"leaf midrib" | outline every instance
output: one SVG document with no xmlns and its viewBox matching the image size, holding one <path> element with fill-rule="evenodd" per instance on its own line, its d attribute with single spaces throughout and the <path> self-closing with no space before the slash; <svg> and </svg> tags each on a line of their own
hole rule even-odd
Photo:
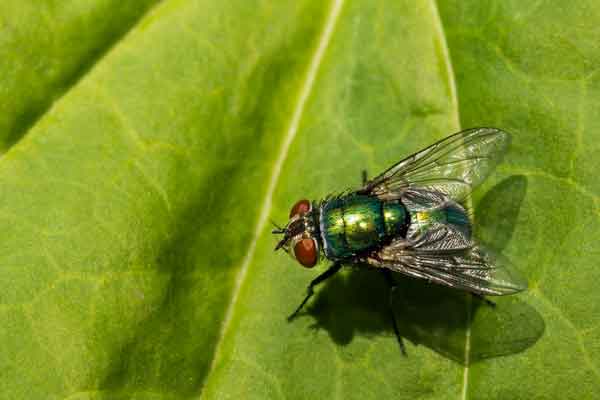
<svg viewBox="0 0 600 400">
<path fill-rule="evenodd" d="M 450 94 L 451 107 L 454 115 L 453 127 L 456 132 L 461 131 L 460 117 L 456 81 L 450 55 L 450 51 L 447 42 L 443 25 L 436 0 L 430 0 L 430 4 L 436 32 L 439 38 L 444 59 Z M 460 396 L 460 400 L 466 400 L 468 395 L 469 373 L 469 363 L 471 348 L 471 331 L 470 327 L 471 313 L 471 300 L 469 295 L 466 303 L 466 316 L 464 357 L 465 363 L 463 374 L 462 386 Z M 468 206 L 472 208 L 472 201 L 470 195 L 467 199 Z"/>
<path fill-rule="evenodd" d="M 292 143 L 296 135 L 307 101 L 311 94 L 318 71 L 330 42 L 343 5 L 345 0 L 332 0 L 329 11 L 318 39 L 317 45 L 311 56 L 305 77 L 301 84 L 296 103 L 277 158 L 274 164 L 269 182 L 253 236 L 237 276 L 229 305 L 227 307 L 219 336 L 217 340 L 213 357 L 209 370 L 205 377 L 202 387 L 204 387 L 212 375 L 215 367 L 221 357 L 223 342 L 229 331 L 229 327 L 235 310 L 240 291 L 246 279 L 249 267 L 253 259 L 257 244 L 271 212 L 273 196 L 285 161 Z"/>
</svg>

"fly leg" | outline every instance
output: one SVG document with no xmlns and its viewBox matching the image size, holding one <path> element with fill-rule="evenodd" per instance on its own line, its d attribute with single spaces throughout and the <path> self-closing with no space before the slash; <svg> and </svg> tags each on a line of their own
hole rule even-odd
<svg viewBox="0 0 600 400">
<path fill-rule="evenodd" d="M 362 170 L 361 176 L 362 178 L 362 185 L 365 186 L 367 182 L 367 172 L 366 170 Z"/>
<path fill-rule="evenodd" d="M 391 317 L 392 318 L 393 328 L 402 353 L 405 357 L 407 355 L 406 351 L 401 335 L 400 335 L 393 307 L 393 296 L 397 287 L 397 285 L 392 276 L 391 271 L 387 270 L 388 269 L 383 269 L 382 271 L 386 280 L 388 283 L 390 288 L 389 295 L 389 301 L 388 306 Z"/>
<path fill-rule="evenodd" d="M 483 302 L 484 302 L 489 306 L 493 308 L 496 307 L 496 303 L 492 301 L 480 294 L 471 292 L 472 296 L 478 299 Z"/>
<path fill-rule="evenodd" d="M 339 271 L 342 266 L 341 263 L 336 262 L 324 272 L 311 281 L 307 288 L 307 295 L 301 303 L 293 313 L 288 317 L 288 321 L 293 320 L 301 310 L 306 303 L 314 293 L 313 288 L 320 283 L 326 280 L 332 276 Z"/>
</svg>

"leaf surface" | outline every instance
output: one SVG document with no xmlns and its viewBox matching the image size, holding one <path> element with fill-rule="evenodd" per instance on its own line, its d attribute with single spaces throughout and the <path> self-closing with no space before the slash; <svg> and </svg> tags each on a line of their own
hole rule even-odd
<svg viewBox="0 0 600 400">
<path fill-rule="evenodd" d="M 513 218 L 514 230 L 504 253 L 516 261 L 529 278 L 530 291 L 519 297 L 540 313 L 545 323 L 545 333 L 538 343 L 524 353 L 472 365 L 466 397 L 478 399 L 532 398 L 594 398 L 600 385 L 599 294 L 595 287 L 598 271 L 595 265 L 599 254 L 594 238 L 600 233 L 598 198 L 599 183 L 595 176 L 600 135 L 597 128 L 600 121 L 595 110 L 600 99 L 600 88 L 596 66 L 600 58 L 598 42 L 600 9 L 594 2 L 584 2 L 573 8 L 561 3 L 542 2 L 525 6 L 521 3 L 500 2 L 489 5 L 449 1 L 439 3 L 455 68 L 461 121 L 466 126 L 476 124 L 501 126 L 513 133 L 512 149 L 488 187 L 502 181 L 480 199 L 482 234 L 485 238 L 501 237 L 503 219 Z M 473 349 L 482 340 L 489 342 L 492 333 L 485 324 L 479 331 L 476 322 L 472 328 Z M 525 190 L 518 212 L 502 196 L 513 201 Z"/>
<path fill-rule="evenodd" d="M 130 1 L 102 0 L 90 0 L 83 2 L 74 0 L 41 2 L 28 0 L 7 0 L 0 4 L 0 83 L 0 149 L 4 151 L 20 138 L 60 96 L 77 82 L 148 10 L 157 0 L 134 0 Z"/>
<path fill-rule="evenodd" d="M 45 11 L 11 2 L 1 5 L 21 13 L 23 21 L 0 25 L 10 40 L 0 42 L 0 55 L 21 47 L 40 55 L 38 67 L 55 75 L 37 75 L 31 56 L 21 53 L 15 79 L 0 78 L 0 136 L 9 150 L 0 160 L 0 224 L 4 233 L 0 256 L 0 391 L 7 398 L 105 399 L 380 398 L 433 399 L 592 398 L 600 383 L 596 273 L 598 222 L 598 184 L 594 171 L 599 146 L 597 109 L 598 9 L 591 1 L 569 8 L 558 2 L 469 2 L 244 1 L 183 1 L 115 3 L 106 0 L 83 8 L 55 7 Z M 513 133 L 513 145 L 503 164 L 472 200 L 479 236 L 490 246 L 508 256 L 530 280 L 529 292 L 500 300 L 494 310 L 458 292 L 401 277 L 393 305 L 409 355 L 402 358 L 390 325 L 386 281 L 374 271 L 350 268 L 323 285 L 301 316 L 289 324 L 285 318 L 301 301 L 305 286 L 326 264 L 308 272 L 282 253 L 275 253 L 268 218 L 284 223 L 291 205 L 300 198 L 316 199 L 359 184 L 362 168 L 372 176 L 404 156 L 465 126 L 497 126 Z M 47 32 L 54 32 L 57 52 L 43 52 Z M 74 46 L 71 32 L 87 33 Z M 32 28 L 48 14 L 47 28 Z M 11 71 L 11 64 L 0 64 L 0 70 Z M 102 24 L 84 24 L 99 17 Z"/>
</svg>

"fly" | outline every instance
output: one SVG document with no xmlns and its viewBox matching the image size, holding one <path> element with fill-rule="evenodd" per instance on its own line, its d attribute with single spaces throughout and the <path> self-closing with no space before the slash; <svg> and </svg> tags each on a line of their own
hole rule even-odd
<svg viewBox="0 0 600 400">
<path fill-rule="evenodd" d="M 294 319 L 314 293 L 314 287 L 337 273 L 343 265 L 365 264 L 382 271 L 390 287 L 389 307 L 391 311 L 395 285 L 390 272 L 396 272 L 469 292 L 493 305 L 484 295 L 510 295 L 526 289 L 527 283 L 513 271 L 507 261 L 493 254 L 478 243 L 472 236 L 472 223 L 465 201 L 469 193 L 484 180 L 499 162 L 509 146 L 511 135 L 497 128 L 473 128 L 454 134 L 398 162 L 373 179 L 367 181 L 365 172 L 361 188 L 326 197 L 319 201 L 300 200 L 292 207 L 287 224 L 272 231 L 283 236 L 274 250 L 283 249 L 304 267 L 312 268 L 323 258 L 333 263 L 329 268 L 310 282 L 305 298 L 288 319 Z M 404 353 L 404 348 L 397 325 L 395 314 L 391 312 L 395 334 Z"/>
</svg>

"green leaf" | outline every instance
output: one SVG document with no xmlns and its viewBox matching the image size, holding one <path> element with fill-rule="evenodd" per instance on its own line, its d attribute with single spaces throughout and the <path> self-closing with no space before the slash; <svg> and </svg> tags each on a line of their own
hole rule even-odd
<svg viewBox="0 0 600 400">
<path fill-rule="evenodd" d="M 54 100 L 75 84 L 128 30 L 156 0 L 117 1 L 113 0 L 88 0 L 84 2 L 73 0 L 49 1 L 41 2 L 33 0 L 7 0 L 0 4 L 0 136 L 0 149 L 3 151 L 19 139 L 52 104 Z"/>
<path fill-rule="evenodd" d="M 502 126 L 514 134 L 511 152 L 488 187 L 505 177 L 520 176 L 526 183 L 526 192 L 514 225 L 514 232 L 504 253 L 518 263 L 529 279 L 530 290 L 520 297 L 541 314 L 546 326 L 544 335 L 539 342 L 524 353 L 473 365 L 470 369 L 467 397 L 491 399 L 520 398 L 594 398 L 600 387 L 600 344 L 598 332 L 600 325 L 600 294 L 596 288 L 598 248 L 594 240 L 600 232 L 598 201 L 600 184 L 596 177 L 600 134 L 597 107 L 600 97 L 598 76 L 595 72 L 600 53 L 598 44 L 600 8 L 593 2 L 583 2 L 572 8 L 559 1 L 526 5 L 519 2 L 500 2 L 485 7 L 474 3 L 444 2 L 440 5 L 456 75 L 461 122 L 465 126 L 476 124 Z M 501 225 L 510 203 L 497 201 L 496 214 L 488 219 L 486 237 L 496 236 L 495 227 Z M 477 332 L 475 324 L 473 330 L 479 337 L 492 332 Z M 480 204 L 490 199 L 486 193 Z"/>
<path fill-rule="evenodd" d="M 6 148 L 23 135 L 0 160 L 0 225 L 4 233 L 0 253 L 0 393 L 10 399 L 368 398 L 491 399 L 524 398 L 592 398 L 600 383 L 598 325 L 600 299 L 595 286 L 598 230 L 597 180 L 594 173 L 598 144 L 597 115 L 598 8 L 590 1 L 571 8 L 559 2 L 456 2 L 248 1 L 165 1 L 150 9 L 151 2 L 113 2 L 108 0 L 47 7 L 8 2 L 0 7 L 22 17 L 10 21 L 0 12 L 0 54 L 14 55 L 15 64 L 0 62 L 0 139 Z M 293 202 L 301 198 L 316 199 L 358 184 L 362 168 L 372 176 L 405 155 L 464 127 L 497 126 L 513 133 L 513 146 L 504 163 L 473 199 L 478 233 L 492 248 L 507 255 L 530 280 L 528 292 L 498 301 L 492 309 L 462 293 L 401 277 L 394 307 L 409 357 L 402 357 L 391 328 L 386 281 L 374 271 L 350 268 L 321 286 L 301 316 L 289 324 L 285 318 L 298 305 L 310 280 L 327 265 L 309 271 L 274 249 L 268 218 L 283 223 Z M 47 51 L 47 40 L 53 41 L 56 51 Z"/>
</svg>

